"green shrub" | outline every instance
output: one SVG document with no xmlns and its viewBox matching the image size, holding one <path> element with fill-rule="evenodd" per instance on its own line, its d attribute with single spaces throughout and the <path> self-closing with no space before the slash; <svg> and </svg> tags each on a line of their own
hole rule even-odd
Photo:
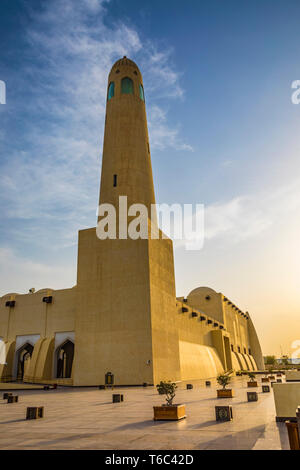
<svg viewBox="0 0 300 470">
<path fill-rule="evenodd" d="M 265 360 L 265 364 L 268 365 L 275 365 L 276 363 L 276 357 L 273 355 L 268 355 L 270 356 L 266 356 Z"/>
<path fill-rule="evenodd" d="M 219 374 L 217 377 L 217 381 L 219 385 L 221 385 L 224 390 L 229 383 L 230 383 L 231 379 L 232 378 L 228 375 Z"/>
<path fill-rule="evenodd" d="M 161 381 L 158 385 L 156 385 L 157 390 L 160 395 L 166 395 L 167 406 L 172 406 L 174 397 L 175 397 L 177 386 L 176 383 L 170 382 L 172 381 L 165 382 Z"/>
</svg>

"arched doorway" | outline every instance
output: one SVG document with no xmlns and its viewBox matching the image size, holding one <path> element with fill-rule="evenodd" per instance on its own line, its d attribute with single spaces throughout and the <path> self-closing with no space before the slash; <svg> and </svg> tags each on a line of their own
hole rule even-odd
<svg viewBox="0 0 300 470">
<path fill-rule="evenodd" d="M 17 355 L 18 362 L 17 363 L 17 380 L 19 381 L 23 381 L 24 375 L 24 373 L 28 368 L 33 351 L 34 347 L 29 343 L 27 343 L 21 347 L 18 352 Z"/>
<path fill-rule="evenodd" d="M 71 340 L 66 340 L 62 345 L 57 348 L 56 355 L 56 368 L 57 372 L 56 377 L 59 378 L 71 378 L 73 361 L 74 353 L 74 344 Z"/>
</svg>

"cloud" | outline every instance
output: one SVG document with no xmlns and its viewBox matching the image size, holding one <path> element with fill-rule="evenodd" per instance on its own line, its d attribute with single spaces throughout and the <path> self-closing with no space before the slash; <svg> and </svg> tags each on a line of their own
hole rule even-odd
<svg viewBox="0 0 300 470">
<path fill-rule="evenodd" d="M 208 240 L 218 239 L 222 238 L 223 241 L 240 242 L 250 238 L 258 236 L 270 228 L 274 228 L 286 223 L 293 214 L 297 217 L 300 207 L 300 180 L 296 179 L 287 185 L 263 192 L 263 191 L 253 195 L 242 195 L 226 202 L 215 203 L 208 205 L 205 209 L 205 238 Z"/>
<path fill-rule="evenodd" d="M 84 228 L 96 223 L 96 212 L 99 190 L 100 169 L 106 98 L 107 76 L 112 65 L 119 57 L 126 55 L 137 61 L 143 71 L 147 101 L 149 108 L 149 125 L 151 137 L 151 147 L 159 149 L 170 147 L 180 150 L 191 150 L 190 146 L 181 139 L 179 127 L 174 129 L 167 125 L 166 109 L 155 104 L 162 96 L 168 99 L 183 98 L 183 91 L 179 84 L 180 78 L 171 61 L 172 51 L 159 49 L 148 40 L 142 41 L 138 33 L 124 22 L 108 23 L 105 19 L 108 2 L 104 0 L 54 0 L 44 3 L 39 11 L 28 6 L 31 21 L 26 31 L 26 59 L 16 79 L 19 85 L 14 88 L 20 93 L 15 98 L 17 105 L 16 111 L 21 122 L 16 138 L 14 123 L 8 120 L 7 129 L 1 130 L 0 141 L 2 155 L 6 155 L 1 165 L 0 197 L 3 202 L 1 210 L 1 230 L 6 238 L 17 243 L 27 240 L 51 250 L 76 244 L 77 228 Z"/>
<path fill-rule="evenodd" d="M 242 243 L 246 241 L 262 235 L 269 230 L 278 231 L 281 226 L 290 224 L 290 221 L 299 219 L 298 215 L 300 210 L 300 180 L 296 179 L 287 185 L 251 195 L 241 195 L 230 200 L 217 202 L 204 206 L 204 222 L 203 227 L 199 222 L 198 227 L 203 228 L 203 233 L 199 232 L 195 233 L 195 239 L 200 241 L 198 245 L 195 243 L 195 249 L 202 249 L 201 241 L 220 244 L 224 245 Z M 176 249 L 186 246 L 188 240 L 175 240 L 174 245 Z"/>
<path fill-rule="evenodd" d="M 155 104 L 154 106 L 150 107 L 148 112 L 149 118 L 149 126 L 150 142 L 152 142 L 151 147 L 163 150 L 168 147 L 183 151 L 193 151 L 193 147 L 191 145 L 184 143 L 180 137 L 178 128 L 174 129 L 170 128 L 167 124 L 167 114 L 165 110 Z"/>
<path fill-rule="evenodd" d="M 229 159 L 225 159 L 227 160 L 223 160 L 221 163 L 221 166 L 224 167 L 230 167 L 234 164 L 234 160 Z"/>
<path fill-rule="evenodd" d="M 179 78 L 182 75 L 173 69 L 171 58 L 173 54 L 173 50 L 169 49 L 159 52 L 151 42 L 147 41 L 146 46 L 146 57 L 142 61 L 142 68 L 146 71 L 145 75 L 146 79 L 147 87 L 150 93 L 155 92 L 159 98 L 163 97 L 176 98 L 184 98 L 184 92 L 179 83 Z"/>
<path fill-rule="evenodd" d="M 222 239 L 229 237 L 231 241 L 240 241 L 256 235 L 267 229 L 270 225 L 271 221 L 262 207 L 256 205 L 256 202 L 251 197 L 241 196 L 224 203 L 216 203 L 207 206 L 205 210 L 205 236 L 206 240 L 210 240 L 222 237 Z"/>
<path fill-rule="evenodd" d="M 27 258 L 17 255 L 10 247 L 0 248 L 0 256 L 1 296 L 11 292 L 20 293 L 27 293 L 29 289 L 33 287 L 37 290 L 44 288 L 60 289 L 74 286 L 76 281 L 73 268 L 69 266 L 62 265 L 56 262 L 51 264 L 44 264 L 35 262 Z M 12 286 L 12 278 L 13 280 L 13 289 Z"/>
</svg>

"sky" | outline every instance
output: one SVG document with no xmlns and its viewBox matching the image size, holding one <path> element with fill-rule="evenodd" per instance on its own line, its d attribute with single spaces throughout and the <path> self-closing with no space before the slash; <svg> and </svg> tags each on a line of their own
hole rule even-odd
<svg viewBox="0 0 300 470">
<path fill-rule="evenodd" d="M 300 37 L 299 23 L 300 5 L 297 0 L 196 0 L 109 0 L 0 0 L 0 80 L 6 83 L 6 104 L 0 104 L 0 295 L 12 292 L 26 293 L 31 288 L 67 288 L 76 284 L 77 233 L 81 229 L 95 226 L 99 189 L 108 72 L 114 62 L 125 55 L 135 61 L 143 74 L 156 199 L 158 203 L 205 204 L 205 242 L 201 251 L 188 251 L 175 243 L 175 267 L 177 295 L 185 296 L 197 286 L 209 286 L 227 296 L 244 311 L 249 311 L 260 338 L 264 354 L 296 354 L 300 338 L 300 285 L 300 159 L 300 106 L 292 103 L 292 81 L 300 79 L 300 58 L 297 48 Z"/>
</svg>

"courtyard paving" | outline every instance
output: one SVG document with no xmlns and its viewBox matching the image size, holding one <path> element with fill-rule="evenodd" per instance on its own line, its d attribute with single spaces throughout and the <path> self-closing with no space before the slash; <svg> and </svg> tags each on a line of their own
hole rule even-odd
<svg viewBox="0 0 300 470">
<path fill-rule="evenodd" d="M 94 388 L 60 388 L 48 391 L 40 390 L 18 390 L 19 403 L 7 404 L 0 395 L 0 449 L 102 449 L 106 450 L 143 449 L 179 449 L 183 450 L 214 449 L 252 449 L 256 450 L 269 449 L 273 450 L 289 449 L 288 438 L 284 423 L 276 423 L 273 393 L 261 393 L 261 386 L 255 389 L 259 395 L 258 402 L 247 403 L 247 378 L 236 377 L 232 382 L 232 387 L 235 391 L 235 399 L 216 399 L 217 384 L 213 380 L 211 388 L 206 388 L 203 381 L 193 382 L 194 386 L 193 390 L 185 390 L 185 384 L 179 384 L 175 402 L 186 404 L 187 418 L 178 422 L 153 421 L 153 405 L 159 405 L 163 403 L 162 397 L 158 395 L 154 387 L 139 387 L 117 388 L 113 391 Z M 233 409 L 233 420 L 229 422 L 215 422 L 215 405 L 231 404 Z M 25 421 L 26 406 L 45 406 L 45 418 L 39 420 Z M 112 404 L 112 393 L 124 393 L 124 403 Z"/>
</svg>

